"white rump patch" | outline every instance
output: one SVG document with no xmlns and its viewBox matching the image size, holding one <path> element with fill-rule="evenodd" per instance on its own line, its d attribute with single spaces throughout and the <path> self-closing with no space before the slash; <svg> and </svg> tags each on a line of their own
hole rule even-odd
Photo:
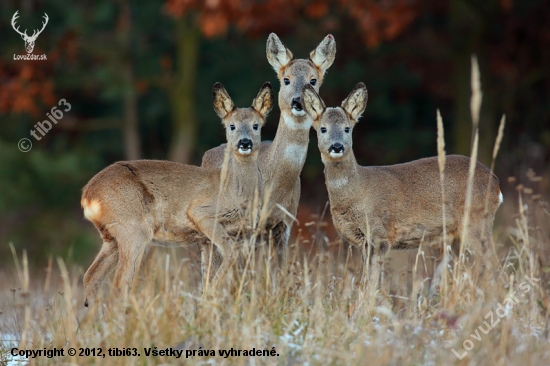
<svg viewBox="0 0 550 366">
<path fill-rule="evenodd" d="M 343 156 L 343 152 L 335 153 L 337 152 L 331 151 L 330 154 L 331 157 L 334 158 L 339 158 Z"/>
<path fill-rule="evenodd" d="M 84 210 L 84 215 L 88 220 L 92 221 L 96 219 L 100 216 L 101 212 L 101 206 L 98 200 L 93 200 L 89 203 L 86 199 L 82 201 L 82 206 Z"/>
<path fill-rule="evenodd" d="M 343 177 L 341 178 L 335 179 L 328 181 L 328 185 L 332 188 L 338 189 L 343 187 L 344 186 L 348 183 L 348 179 L 347 177 Z"/>
<path fill-rule="evenodd" d="M 284 112 L 283 114 L 283 119 L 285 123 L 290 129 L 297 130 L 308 130 L 311 128 L 313 121 L 309 116 L 302 122 L 296 122 L 292 116 L 287 116 Z M 302 116 L 304 116 L 306 112 L 302 111 L 300 112 L 303 112 Z M 294 108 L 292 111 L 293 115 L 294 113 Z"/>
<path fill-rule="evenodd" d="M 290 161 L 298 165 L 303 163 L 305 159 L 305 157 L 307 153 L 307 146 L 305 146 L 297 144 L 290 144 L 285 147 L 284 156 L 285 160 Z"/>
<path fill-rule="evenodd" d="M 503 203 L 503 195 L 501 191 L 499 194 L 499 205 Z"/>
</svg>

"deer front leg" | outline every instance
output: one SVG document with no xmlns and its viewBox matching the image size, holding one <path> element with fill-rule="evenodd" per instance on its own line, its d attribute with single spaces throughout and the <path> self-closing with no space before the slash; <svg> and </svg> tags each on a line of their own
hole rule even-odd
<svg viewBox="0 0 550 366">
<path fill-rule="evenodd" d="M 201 281 L 203 289 L 206 288 L 207 283 L 218 273 L 219 268 L 222 264 L 223 258 L 218 249 L 212 242 L 207 239 L 200 243 L 201 261 Z"/>
<path fill-rule="evenodd" d="M 276 252 L 278 265 L 280 269 L 284 270 L 288 262 L 288 242 L 290 234 L 290 227 L 283 221 L 281 221 L 271 229 L 272 234 L 273 242 Z"/>
<path fill-rule="evenodd" d="M 369 239 L 364 233 L 365 230 L 356 227 L 353 231 L 353 237 L 345 238 L 359 246 L 361 251 L 363 270 L 362 268 L 361 284 L 365 285 L 368 280 L 370 284 L 373 280 L 377 286 L 380 280 L 382 273 L 384 259 L 390 247 L 390 242 L 386 236 L 385 231 L 374 228 Z M 371 274 L 375 274 L 374 278 Z"/>
<path fill-rule="evenodd" d="M 226 230 L 216 217 L 215 210 L 209 206 L 194 205 L 188 210 L 188 215 L 191 221 L 196 225 L 200 232 L 208 238 L 216 248 L 218 253 L 216 258 L 221 258 L 221 265 L 215 268 L 214 260 L 210 269 L 216 272 L 207 275 L 207 277 L 212 278 L 217 282 L 221 281 L 222 276 L 229 268 L 235 258 L 235 241 L 228 235 Z M 201 253 L 201 260 L 206 260 L 210 258 L 209 251 L 203 256 Z M 208 263 L 201 262 L 201 268 L 208 268 Z"/>
<path fill-rule="evenodd" d="M 360 283 L 361 286 L 365 286 L 368 280 L 370 280 L 370 265 L 371 261 L 370 259 L 372 252 L 371 250 L 369 254 L 367 247 L 369 246 L 365 242 L 365 244 L 360 246 L 359 248 L 361 252 L 362 262 L 362 271 Z"/>
</svg>

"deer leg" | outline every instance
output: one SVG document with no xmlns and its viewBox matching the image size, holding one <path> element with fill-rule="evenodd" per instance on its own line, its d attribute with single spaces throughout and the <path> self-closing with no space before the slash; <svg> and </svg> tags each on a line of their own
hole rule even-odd
<svg viewBox="0 0 550 366">
<path fill-rule="evenodd" d="M 290 227 L 283 222 L 285 221 L 281 221 L 272 229 L 272 233 L 274 245 L 277 257 L 277 263 L 280 269 L 284 270 L 288 263 L 288 242 L 290 234 Z"/>
<path fill-rule="evenodd" d="M 118 260 L 118 251 L 116 241 L 112 240 L 113 241 L 104 241 L 101 249 L 91 266 L 89 267 L 84 276 L 83 280 L 85 289 L 86 297 L 84 305 L 87 307 L 94 301 L 98 290 L 105 277 L 112 271 Z"/>
<path fill-rule="evenodd" d="M 485 226 L 484 235 L 481 239 L 481 249 L 483 256 L 485 259 L 484 263 L 486 263 L 484 270 L 488 270 L 492 274 L 493 278 L 497 278 L 501 280 L 504 285 L 508 284 L 508 279 L 503 269 L 497 254 L 495 244 L 493 240 L 492 233 L 492 224 L 493 220 L 488 220 L 488 224 Z"/>
<path fill-rule="evenodd" d="M 126 237 L 131 239 L 120 240 L 118 247 L 118 255 L 119 259 L 114 279 L 114 287 L 116 292 L 122 299 L 126 300 L 133 283 L 136 272 L 140 265 L 146 246 L 152 240 L 152 232 L 150 235 L 143 229 L 136 228 L 132 230 L 128 230 Z"/>
<path fill-rule="evenodd" d="M 376 286 L 380 286 L 381 282 L 382 282 L 384 277 L 383 270 L 384 259 L 386 255 L 389 250 L 390 244 L 389 240 L 385 239 L 380 239 L 375 236 L 374 245 L 369 245 L 370 250 L 369 261 L 369 282 L 373 280 Z M 373 272 L 375 275 L 374 279 L 372 276 Z"/>
<path fill-rule="evenodd" d="M 363 287 L 367 282 L 369 279 L 370 281 L 370 263 L 372 262 L 368 252 L 367 253 L 367 248 L 368 244 L 360 246 L 360 250 L 362 259 L 362 273 L 360 283 Z M 371 253 L 372 255 L 372 251 L 370 251 Z"/>
<path fill-rule="evenodd" d="M 384 278 L 382 273 L 384 260 L 386 252 L 380 250 L 376 250 L 372 245 L 368 245 L 368 250 L 365 245 L 360 247 L 362 259 L 363 268 L 362 273 L 360 284 L 364 286 L 367 283 L 375 285 L 375 288 L 379 286 L 381 281 Z"/>
<path fill-rule="evenodd" d="M 229 268 L 233 261 L 235 248 L 234 242 L 228 234 L 225 228 L 216 218 L 215 212 L 211 209 L 207 209 L 205 205 L 201 205 L 197 203 L 188 210 L 188 216 L 194 223 L 202 234 L 204 234 L 216 247 L 220 255 L 223 259 L 214 277 L 217 283 L 219 282 L 224 274 Z"/>
<path fill-rule="evenodd" d="M 232 276 L 231 267 L 237 259 L 236 249 L 232 245 L 225 250 L 223 255 L 223 259 L 214 277 L 215 286 L 219 286 L 224 278 L 225 275 Z"/>
<path fill-rule="evenodd" d="M 211 282 L 211 281 L 217 274 L 221 265 L 223 258 L 216 246 L 212 244 L 209 240 L 205 240 L 204 242 L 200 244 L 201 256 L 201 273 L 203 289 L 206 287 L 207 282 Z"/>
</svg>

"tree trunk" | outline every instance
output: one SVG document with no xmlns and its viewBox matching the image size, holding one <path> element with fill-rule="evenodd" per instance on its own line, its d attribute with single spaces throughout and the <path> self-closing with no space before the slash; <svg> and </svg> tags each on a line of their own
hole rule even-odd
<svg viewBox="0 0 550 366">
<path fill-rule="evenodd" d="M 195 105 L 196 76 L 197 72 L 198 64 L 200 33 L 190 16 L 176 20 L 176 39 L 177 55 L 175 77 L 171 98 L 172 109 L 173 135 L 168 156 L 169 160 L 185 163 L 191 162 L 195 146 L 197 135 L 197 119 Z"/>
<path fill-rule="evenodd" d="M 135 88 L 134 75 L 133 67 L 129 61 L 124 66 L 123 73 L 127 90 L 124 91 L 124 113 L 123 117 L 124 123 L 124 127 L 125 159 L 130 160 L 135 160 L 140 159 L 141 154 L 140 147 L 139 128 L 137 108 L 137 96 Z"/>
<path fill-rule="evenodd" d="M 451 34 L 453 34 L 453 77 L 455 94 L 454 111 L 455 118 L 454 129 L 454 141 L 455 153 L 470 156 L 472 147 L 473 137 L 472 122 L 470 106 L 471 90 L 471 55 L 477 52 L 477 56 L 480 69 L 483 96 L 479 122 L 479 133 L 478 160 L 487 165 L 490 164 L 495 135 L 495 126 L 497 122 L 496 103 L 496 96 L 492 90 L 489 80 L 489 71 L 486 60 L 486 50 L 481 46 L 484 42 L 487 25 L 491 23 L 491 19 L 487 19 L 487 15 L 492 13 L 488 11 L 482 11 L 474 5 L 472 1 L 466 0 L 455 0 L 451 2 L 450 18 Z"/>
<path fill-rule="evenodd" d="M 140 158 L 141 154 L 139 132 L 139 124 L 137 108 L 137 93 L 135 87 L 135 79 L 132 56 L 132 27 L 131 6 L 128 0 L 120 0 L 119 38 L 122 46 L 122 76 L 124 81 L 123 100 L 123 134 L 125 154 L 125 159 L 130 160 L 135 160 Z"/>
</svg>

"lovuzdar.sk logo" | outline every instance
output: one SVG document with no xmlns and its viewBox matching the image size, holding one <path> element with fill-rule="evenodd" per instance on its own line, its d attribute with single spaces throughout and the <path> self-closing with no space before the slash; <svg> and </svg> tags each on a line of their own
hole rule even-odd
<svg viewBox="0 0 550 366">
<path fill-rule="evenodd" d="M 32 54 L 35 44 L 37 38 L 42 32 L 48 23 L 49 19 L 48 15 L 44 12 L 42 27 L 40 30 L 35 29 L 30 37 L 27 33 L 27 29 L 23 32 L 19 31 L 19 26 L 16 26 L 16 21 L 19 16 L 17 10 L 12 18 L 11 23 L 14 30 L 21 36 L 24 41 L 27 54 L 25 55 L 18 55 L 14 54 L 14 60 L 46 60 L 47 58 L 45 54 L 41 55 L 36 55 Z"/>
</svg>

